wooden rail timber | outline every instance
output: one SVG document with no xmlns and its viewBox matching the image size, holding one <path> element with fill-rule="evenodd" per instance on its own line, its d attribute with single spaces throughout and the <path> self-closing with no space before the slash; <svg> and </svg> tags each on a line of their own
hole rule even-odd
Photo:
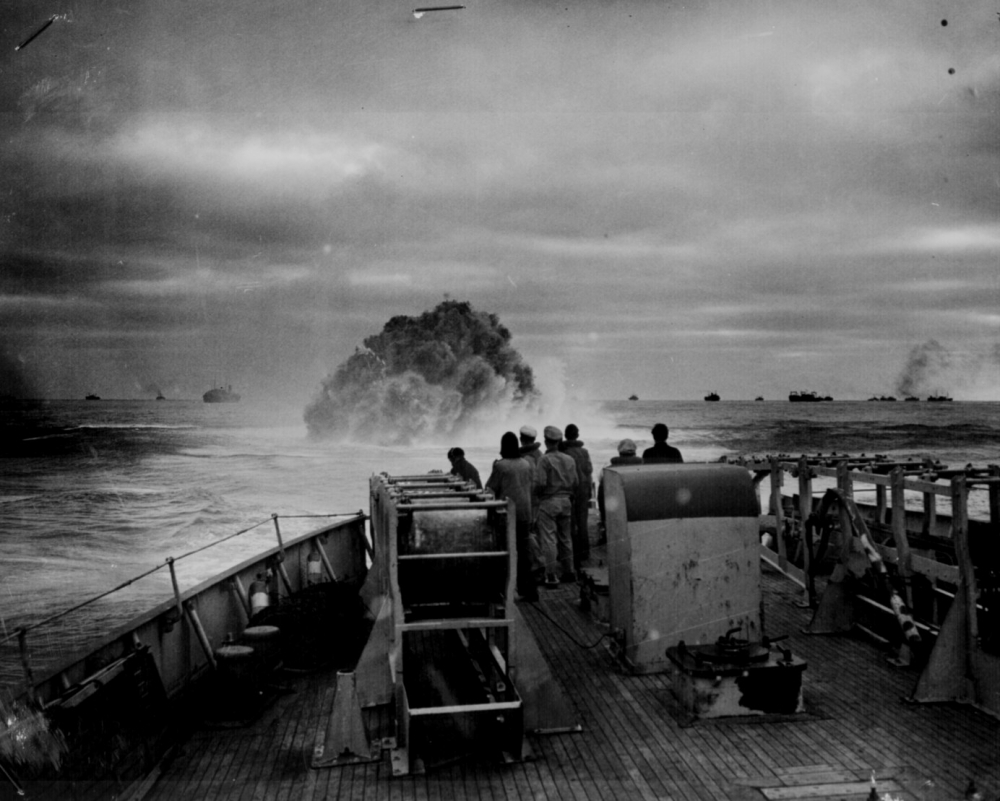
<svg viewBox="0 0 1000 801">
<path fill-rule="evenodd" d="M 960 576 L 957 590 L 936 642 L 910 700 L 918 702 L 957 702 L 969 704 L 1000 718 L 1000 656 L 982 650 L 979 628 L 979 591 L 968 539 L 968 519 L 965 513 L 968 484 L 964 476 L 955 476 L 951 484 L 953 511 L 952 532 Z"/>
</svg>

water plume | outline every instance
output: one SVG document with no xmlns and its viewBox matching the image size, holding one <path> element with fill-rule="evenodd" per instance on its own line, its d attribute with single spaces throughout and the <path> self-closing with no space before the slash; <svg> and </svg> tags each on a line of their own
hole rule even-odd
<svg viewBox="0 0 1000 801">
<path fill-rule="evenodd" d="M 310 435 L 385 445 L 405 444 L 454 436 L 530 408 L 539 398 L 531 368 L 510 344 L 511 335 L 494 314 L 475 310 L 470 303 L 448 300 L 418 317 L 398 316 L 389 320 L 379 334 L 367 337 L 362 346 L 322 382 L 318 395 L 305 409 L 304 418 Z"/>
</svg>

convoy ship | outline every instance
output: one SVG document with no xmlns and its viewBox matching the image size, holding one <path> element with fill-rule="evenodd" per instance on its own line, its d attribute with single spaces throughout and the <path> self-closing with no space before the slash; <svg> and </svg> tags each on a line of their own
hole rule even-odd
<svg viewBox="0 0 1000 801">
<path fill-rule="evenodd" d="M 601 545 L 596 516 L 591 519 L 592 554 L 578 582 L 542 590 L 538 602 L 516 602 L 513 507 L 452 476 L 373 476 L 369 510 L 284 541 L 275 516 L 276 545 L 181 593 L 142 615 L 49 673 L 33 676 L 29 645 L 48 621 L 2 639 L 19 641 L 28 688 L 14 726 L 61 759 L 40 768 L 0 757 L 9 785 L 33 798 L 215 798 L 479 798 L 586 799 L 621 798 L 756 801 L 874 798 L 932 801 L 1000 793 L 1000 654 L 995 534 L 998 521 L 968 521 L 966 499 L 970 491 L 997 492 L 1000 473 L 844 455 L 713 464 L 623 466 L 604 473 L 610 504 Z M 855 504 L 855 490 L 875 489 L 875 504 Z M 954 515 L 939 515 L 933 499 L 950 497 Z M 762 505 L 757 487 L 770 475 L 771 498 Z M 781 494 L 782 476 L 797 481 L 797 495 Z M 903 508 L 904 495 L 923 497 L 922 509 Z M 837 483 L 819 498 L 821 481 Z M 184 570 L 180 558 L 163 567 Z"/>
<path fill-rule="evenodd" d="M 791 402 L 816 402 L 831 401 L 833 400 L 832 396 L 820 396 L 814 391 L 792 391 L 787 398 Z"/>
<path fill-rule="evenodd" d="M 214 388 L 203 394 L 203 401 L 206 403 L 231 403 L 240 401 L 241 395 L 232 391 L 232 385 L 225 387 Z"/>
</svg>

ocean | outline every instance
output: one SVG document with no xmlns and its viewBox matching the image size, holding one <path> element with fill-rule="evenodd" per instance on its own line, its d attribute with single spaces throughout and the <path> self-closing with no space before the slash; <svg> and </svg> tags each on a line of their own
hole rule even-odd
<svg viewBox="0 0 1000 801">
<path fill-rule="evenodd" d="M 520 419 L 452 441 L 393 447 L 309 440 L 299 409 L 282 410 L 249 402 L 218 404 L 177 400 L 150 401 L 5 401 L 0 440 L 0 638 L 140 575 L 166 561 L 245 529 L 249 532 L 177 563 L 181 588 L 196 585 L 220 570 L 277 543 L 271 514 L 277 514 L 285 538 L 319 526 L 329 518 L 309 517 L 367 510 L 369 477 L 376 473 L 407 474 L 449 469 L 446 451 L 460 444 L 485 481 L 499 450 L 500 434 L 528 422 L 534 425 L 577 423 L 596 469 L 608 463 L 620 438 L 633 438 L 641 449 L 651 444 L 649 428 L 658 421 L 670 425 L 670 440 L 691 463 L 741 455 L 841 453 L 936 458 L 952 466 L 1000 464 L 1000 402 L 911 403 L 833 402 L 794 405 L 785 401 L 612 401 L 574 404 L 573 411 L 541 419 Z M 168 570 L 160 570 L 126 588 L 31 634 L 32 661 L 37 671 L 172 595 Z M 22 679 L 16 638 L 0 647 L 0 686 L 14 686 Z M 987 509 L 982 498 L 970 504 L 973 515 Z"/>
</svg>

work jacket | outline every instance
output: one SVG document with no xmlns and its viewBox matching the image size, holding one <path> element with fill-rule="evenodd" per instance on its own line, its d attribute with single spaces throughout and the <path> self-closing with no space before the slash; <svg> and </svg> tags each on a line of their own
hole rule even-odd
<svg viewBox="0 0 1000 801">
<path fill-rule="evenodd" d="M 541 444 L 536 442 L 529 445 L 522 445 L 520 448 L 520 455 L 525 458 L 530 459 L 533 466 L 536 466 L 544 453 L 541 449 Z"/>
<path fill-rule="evenodd" d="M 579 440 L 568 440 L 560 443 L 559 447 L 560 451 L 570 456 L 576 464 L 579 485 L 578 492 L 578 499 L 590 499 L 593 485 L 593 467 L 588 451 L 583 447 L 584 443 Z"/>
<path fill-rule="evenodd" d="M 575 461 L 569 456 L 556 450 L 550 450 L 543 454 L 535 470 L 534 497 L 540 500 L 560 496 L 570 497 L 574 496 L 578 489 L 579 483 Z"/>
<path fill-rule="evenodd" d="M 647 464 L 658 463 L 683 463 L 683 459 L 679 450 L 669 445 L 665 442 L 657 442 L 652 447 L 645 450 L 642 455 L 643 463 Z"/>
<path fill-rule="evenodd" d="M 477 489 L 482 489 L 482 482 L 478 470 L 462 456 L 453 462 L 450 474 L 458 476 L 468 481 L 473 481 Z"/>
<path fill-rule="evenodd" d="M 486 488 L 492 491 L 497 499 L 510 499 L 514 501 L 516 512 L 516 520 L 529 522 L 532 518 L 532 498 L 534 474 L 534 461 L 521 457 L 516 458 L 503 458 L 494 462 L 491 474 L 486 483 Z"/>
</svg>

